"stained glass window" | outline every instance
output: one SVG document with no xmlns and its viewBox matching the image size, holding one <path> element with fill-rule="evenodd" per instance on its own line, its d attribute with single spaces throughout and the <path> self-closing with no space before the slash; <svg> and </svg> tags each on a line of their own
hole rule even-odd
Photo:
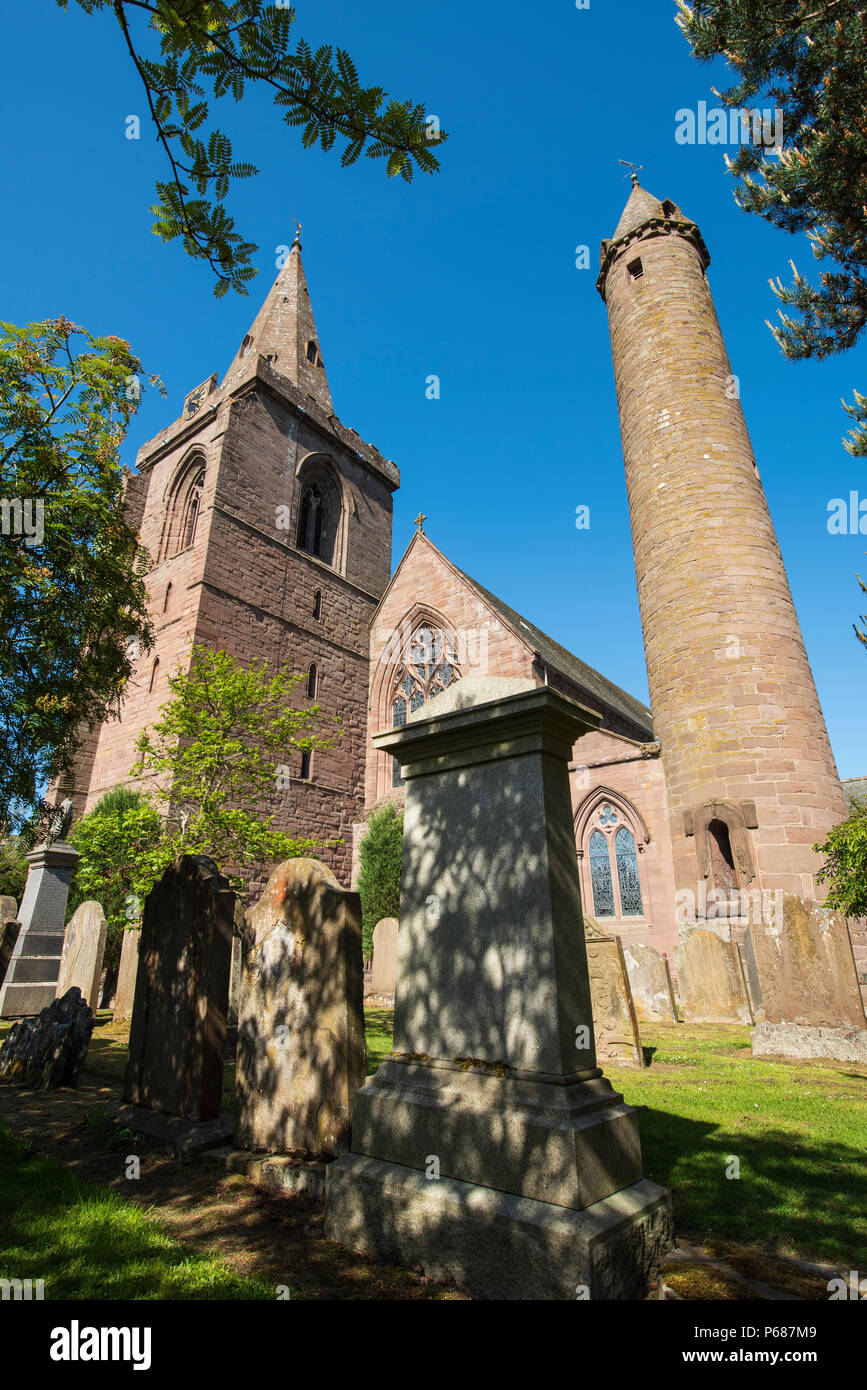
<svg viewBox="0 0 867 1390">
<path fill-rule="evenodd" d="M 605 836 L 598 830 L 591 835 L 589 845 L 589 854 L 594 906 L 594 915 L 598 917 L 615 916 L 615 909 L 612 878 L 608 844 Z"/>
<path fill-rule="evenodd" d="M 615 849 L 622 916 L 637 916 L 642 914 L 642 902 L 635 839 L 628 829 L 621 827 L 617 832 L 615 838 Z"/>
<path fill-rule="evenodd" d="M 398 673 L 392 707 L 393 726 L 406 725 L 408 714 L 414 712 L 441 693 L 462 676 L 457 660 L 455 640 L 450 635 L 423 623 L 412 632 L 408 650 L 403 654 L 407 664 Z M 392 786 L 398 787 L 403 785 L 398 761 L 393 759 Z"/>
</svg>

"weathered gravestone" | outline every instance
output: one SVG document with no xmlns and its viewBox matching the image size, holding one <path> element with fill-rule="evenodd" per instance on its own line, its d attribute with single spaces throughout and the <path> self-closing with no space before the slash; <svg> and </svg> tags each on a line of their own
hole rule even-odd
<svg viewBox="0 0 867 1390">
<path fill-rule="evenodd" d="M 752 1049 L 755 1056 L 782 1056 L 829 1059 L 867 1063 L 867 1028 L 846 918 L 796 895 L 783 894 L 781 907 L 772 923 L 753 924 L 749 929 L 746 954 L 755 973 L 761 1001 L 752 1038 Z"/>
<path fill-rule="evenodd" d="M 650 946 L 629 942 L 623 948 L 635 1010 L 639 1022 L 660 1023 L 676 1023 L 678 1020 L 674 990 L 667 958 Z"/>
<path fill-rule="evenodd" d="M 40 846 L 26 856 L 30 866 L 24 894 L 19 911 L 20 930 L 0 990 L 0 1018 L 38 1014 L 55 999 L 63 942 L 67 900 L 71 875 L 79 857 L 78 851 L 62 841 Z"/>
<path fill-rule="evenodd" d="M 343 889 L 329 869 L 319 861 L 298 857 L 276 867 L 258 903 L 245 916 L 238 1035 L 236 1082 L 239 1107 L 238 1144 L 244 1149 L 326 1158 L 349 1143 L 351 1096 L 363 1082 L 366 1068 L 363 1004 L 361 912 L 359 894 Z"/>
<path fill-rule="evenodd" d="M 95 901 L 85 901 L 75 912 L 66 927 L 56 992 L 60 998 L 73 986 L 79 989 L 84 1000 L 93 1011 L 97 1009 L 106 936 L 106 922 L 101 905 Z"/>
<path fill-rule="evenodd" d="M 141 928 L 137 926 L 124 929 L 113 1010 L 114 1022 L 124 1022 L 130 1020 L 132 1016 L 140 948 Z"/>
<path fill-rule="evenodd" d="M 594 919 L 584 915 L 584 931 L 592 1004 L 596 1055 L 598 1059 L 614 1061 L 623 1064 L 643 1066 L 644 1062 L 638 1025 L 620 937 L 609 937 Z"/>
<path fill-rule="evenodd" d="M 368 995 L 383 996 L 393 996 L 395 989 L 399 924 L 395 918 L 383 918 L 375 926 L 372 939 L 373 949 L 372 969 L 367 991 Z"/>
<path fill-rule="evenodd" d="M 144 909 L 124 1093 L 124 1100 L 193 1121 L 210 1120 L 220 1113 L 235 897 L 213 860 L 204 856 L 183 856 L 168 868 L 148 896 Z"/>
<path fill-rule="evenodd" d="M 676 955 L 679 994 L 685 1023 L 730 1023 L 751 1024 L 753 1020 L 738 949 L 732 941 L 725 940 L 713 930 L 696 929 L 690 932 L 679 944 Z"/>
<path fill-rule="evenodd" d="M 407 784 L 393 1054 L 354 1096 L 352 1150 L 328 1166 L 326 1196 L 326 1236 L 375 1257 L 423 1269 L 432 1278 L 451 1278 L 481 1298 L 573 1299 L 581 1286 L 591 1298 L 642 1298 L 672 1240 L 670 1193 L 643 1178 L 636 1113 L 603 1077 L 596 1063 L 568 769 L 575 739 L 599 719 L 552 689 L 526 681 L 466 676 L 400 729 L 374 736 L 375 746 L 398 758 Z"/>
<path fill-rule="evenodd" d="M 18 910 L 15 898 L 5 895 L 0 895 L 0 927 L 2 927 L 5 923 L 18 920 Z"/>
<path fill-rule="evenodd" d="M 94 1023 L 93 1013 L 83 1000 L 79 988 L 73 987 L 42 1010 L 38 1018 L 23 1020 L 12 1025 L 0 1050 L 0 1076 L 22 1084 L 43 1088 L 58 1086 L 76 1086 L 80 1070 L 85 1060 Z"/>
</svg>

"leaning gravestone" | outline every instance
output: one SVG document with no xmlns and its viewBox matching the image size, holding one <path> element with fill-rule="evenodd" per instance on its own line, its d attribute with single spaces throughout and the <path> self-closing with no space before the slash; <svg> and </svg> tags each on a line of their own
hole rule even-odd
<svg viewBox="0 0 867 1390">
<path fill-rule="evenodd" d="M 630 942 L 623 946 L 625 960 L 636 1014 L 639 1022 L 660 1023 L 674 1023 L 678 1021 L 674 990 L 667 958 L 650 946 Z"/>
<path fill-rule="evenodd" d="M 528 681 L 466 676 L 399 729 L 373 736 L 374 745 L 398 758 L 407 784 L 393 1053 L 353 1098 L 352 1152 L 340 1155 L 326 1172 L 326 1237 L 378 1258 L 424 1269 L 429 1278 L 453 1278 L 473 1295 L 501 1299 L 573 1299 L 582 1287 L 591 1299 L 642 1298 L 672 1240 L 671 1194 L 643 1178 L 636 1112 L 607 1083 L 596 1064 L 568 768 L 576 737 L 597 725 L 599 718 L 550 688 Z"/>
<path fill-rule="evenodd" d="M 604 933 L 594 919 L 584 915 L 584 930 L 592 1004 L 595 1042 L 597 1058 L 629 1065 L 643 1066 L 644 1062 L 639 1030 L 621 940 Z"/>
<path fill-rule="evenodd" d="M 0 1018 L 38 1014 L 55 999 L 63 942 L 67 900 L 71 875 L 80 856 L 72 846 L 60 841 L 41 845 L 26 856 L 30 866 L 24 894 L 19 911 L 20 930 L 4 978 L 0 984 Z"/>
<path fill-rule="evenodd" d="M 73 986 L 79 989 L 85 1002 L 95 1012 L 97 1007 L 106 937 L 106 923 L 101 904 L 91 900 L 81 904 L 66 926 L 56 993 L 60 998 Z"/>
<path fill-rule="evenodd" d="M 12 1025 L 0 1050 L 0 1077 L 33 1087 L 76 1086 L 80 1070 L 85 1060 L 95 1020 L 92 1011 L 83 1000 L 79 988 L 73 987 L 42 1010 L 38 1018 L 23 1020 Z"/>
<path fill-rule="evenodd" d="M 238 1035 L 236 1082 L 239 1109 L 238 1144 L 244 1149 L 326 1158 L 349 1144 L 351 1096 L 364 1081 L 366 1065 L 363 1005 L 361 908 L 358 894 L 343 889 L 329 869 L 318 861 L 298 857 L 276 867 L 258 903 L 247 913 L 244 933 Z"/>
<path fill-rule="evenodd" d="M 751 1024 L 753 1020 L 738 949 L 733 942 L 724 940 L 713 930 L 696 929 L 680 942 L 676 957 L 679 992 L 685 1023 L 718 1023 Z"/>
<path fill-rule="evenodd" d="M 220 1114 L 235 896 L 213 860 L 203 856 L 183 856 L 167 869 L 145 902 L 124 1089 L 124 1100 L 193 1121 L 208 1120 Z"/>
<path fill-rule="evenodd" d="M 375 926 L 372 937 L 373 951 L 372 969 L 366 993 L 373 996 L 393 996 L 395 989 L 399 924 L 395 918 L 383 918 Z"/>
<path fill-rule="evenodd" d="M 867 1028 L 847 922 L 843 916 L 795 895 L 783 894 L 780 908 L 773 923 L 752 924 L 749 930 L 748 954 L 754 966 L 761 995 L 761 1004 L 752 1038 L 754 1056 L 783 1056 L 867 1063 Z"/>
<path fill-rule="evenodd" d="M 113 1022 L 123 1022 L 131 1020 L 135 993 L 141 934 L 141 928 L 137 926 L 124 928 L 113 1009 Z"/>
</svg>

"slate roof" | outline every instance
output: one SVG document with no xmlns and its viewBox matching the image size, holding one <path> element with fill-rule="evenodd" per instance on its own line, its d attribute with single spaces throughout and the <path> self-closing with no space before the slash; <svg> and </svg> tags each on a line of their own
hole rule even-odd
<svg viewBox="0 0 867 1390">
<path fill-rule="evenodd" d="M 645 742 L 654 740 L 651 712 L 647 707 L 603 676 L 518 613 L 464 572 L 453 566 L 462 576 L 504 620 L 537 650 L 545 664 L 564 675 L 574 684 L 636 726 Z"/>
<path fill-rule="evenodd" d="M 842 779 L 841 784 L 845 794 L 851 805 L 854 796 L 860 799 L 867 799 L 867 777 L 863 778 L 856 778 Z"/>
</svg>

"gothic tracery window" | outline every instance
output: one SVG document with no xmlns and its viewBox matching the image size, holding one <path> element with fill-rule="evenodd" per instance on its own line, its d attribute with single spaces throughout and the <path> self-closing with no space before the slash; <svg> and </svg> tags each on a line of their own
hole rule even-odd
<svg viewBox="0 0 867 1390">
<path fill-rule="evenodd" d="M 603 802 L 591 817 L 589 838 L 587 843 L 594 916 L 598 918 L 623 918 L 643 915 L 643 905 L 636 839 L 632 831 L 624 822 L 621 812 L 609 802 Z"/>
<path fill-rule="evenodd" d="M 163 559 L 171 557 L 189 548 L 194 542 L 201 508 L 205 477 L 204 461 L 199 457 L 194 457 L 178 476 L 169 495 L 163 546 Z"/>
<path fill-rule="evenodd" d="M 392 700 L 392 724 L 397 727 L 405 725 L 409 715 L 444 691 L 461 676 L 454 639 L 451 635 L 423 621 L 412 634 L 405 664 L 400 666 Z M 398 787 L 403 785 L 399 761 L 393 758 L 392 785 Z"/>
</svg>

